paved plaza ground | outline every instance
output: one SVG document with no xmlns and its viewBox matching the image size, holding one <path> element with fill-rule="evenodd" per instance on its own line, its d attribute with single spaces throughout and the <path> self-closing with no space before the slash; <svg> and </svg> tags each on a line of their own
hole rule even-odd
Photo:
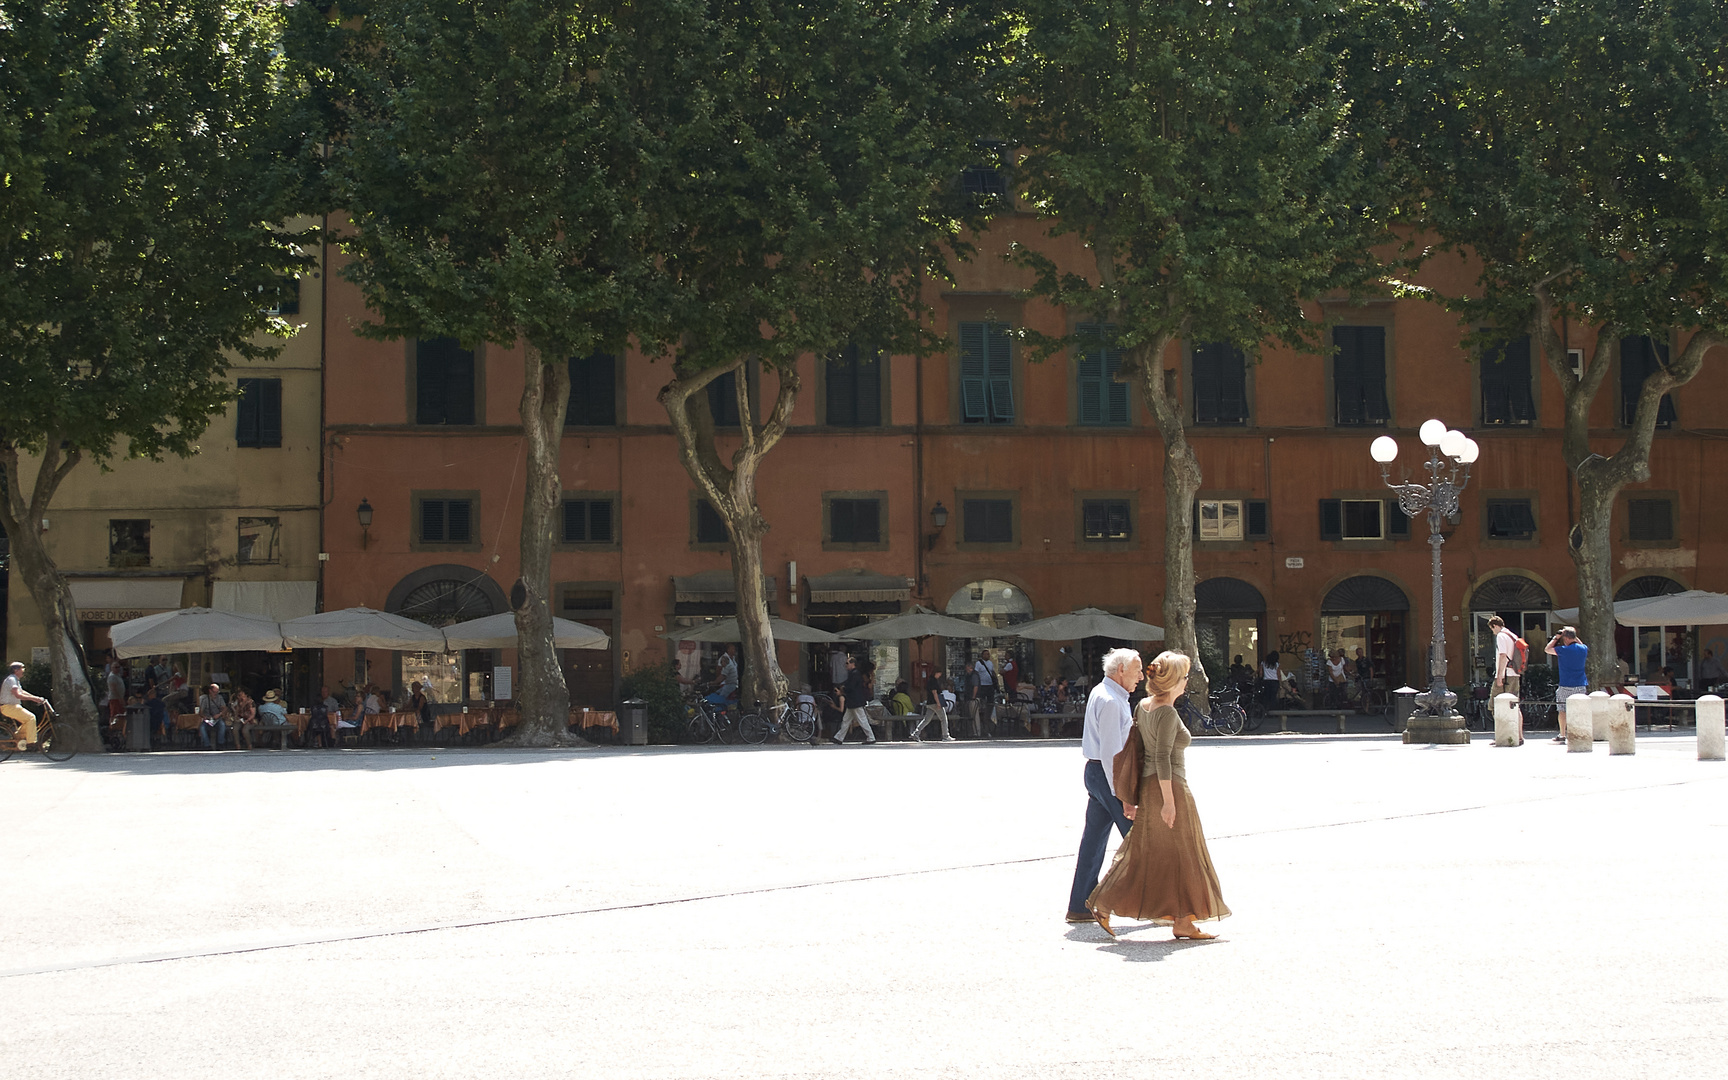
<svg viewBox="0 0 1728 1080">
<path fill-rule="evenodd" d="M 1 1076 L 78 1078 L 769 1077 L 1352 1077 L 1721 1077 L 1728 1068 L 1728 766 L 1698 762 L 1690 735 L 1640 734 L 1637 756 L 1572 755 L 1545 740 L 1520 747 L 1405 747 L 1389 736 L 1206 738 L 1189 749 L 1189 772 L 1227 899 L 1236 912 L 1213 943 L 1172 943 L 1168 929 L 1131 927 L 1121 942 L 1062 921 L 1084 803 L 1075 741 L 761 749 L 658 748 L 555 753 L 461 750 L 93 755 L 62 765 L 15 759 L 0 766 L 0 797 L 11 829 L 0 877 Z"/>
</svg>

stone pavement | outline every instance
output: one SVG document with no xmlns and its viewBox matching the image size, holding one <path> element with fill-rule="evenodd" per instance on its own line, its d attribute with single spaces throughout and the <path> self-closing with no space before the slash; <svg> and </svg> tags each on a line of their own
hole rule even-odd
<svg viewBox="0 0 1728 1080">
<path fill-rule="evenodd" d="M 10 1022 L 0 1026 L 0 1077 L 152 1078 L 689 1077 L 1718 1077 L 1728 1070 L 1728 768 L 1696 761 L 1690 737 L 1641 734 L 1636 758 L 1567 754 L 1557 745 L 1406 747 L 1386 736 L 1199 738 L 1189 752 L 1189 772 L 1233 917 L 1216 943 L 1172 943 L 1165 928 L 1130 929 L 1121 943 L 1061 921 L 1082 811 L 1078 746 L 1071 742 L 817 748 L 603 750 L 570 754 L 450 750 L 83 756 L 64 766 L 17 758 L 0 766 L 0 800 L 13 827 L 0 872 L 0 984 Z"/>
</svg>

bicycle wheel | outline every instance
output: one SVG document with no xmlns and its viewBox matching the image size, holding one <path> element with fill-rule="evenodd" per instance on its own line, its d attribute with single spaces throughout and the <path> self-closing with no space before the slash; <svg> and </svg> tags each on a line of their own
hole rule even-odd
<svg viewBox="0 0 1728 1080">
<path fill-rule="evenodd" d="M 1263 703 L 1256 698 L 1251 698 L 1247 707 L 1243 710 L 1244 716 L 1244 731 L 1251 733 L 1259 730 L 1266 716 L 1266 712 Z"/>
<path fill-rule="evenodd" d="M 688 721 L 686 728 L 687 740 L 692 743 L 703 744 L 708 742 L 714 737 L 714 731 L 707 718 L 699 713 Z"/>
<path fill-rule="evenodd" d="M 794 710 L 788 711 L 785 723 L 786 734 L 794 741 L 808 743 L 814 739 L 817 728 L 815 710 L 806 703 Z"/>
<path fill-rule="evenodd" d="M 45 717 L 38 722 L 38 747 L 45 758 L 50 761 L 63 762 L 73 757 L 76 753 L 76 749 L 61 749 L 55 745 L 54 723 L 51 718 Z"/>
<path fill-rule="evenodd" d="M 745 743 L 754 745 L 763 743 L 772 731 L 768 720 L 756 713 L 748 713 L 739 718 L 738 725 L 740 736 Z"/>
<path fill-rule="evenodd" d="M 726 712 L 716 712 L 711 719 L 718 742 L 725 744 L 731 744 L 739 741 L 738 723 L 736 718 Z"/>
<path fill-rule="evenodd" d="M 18 726 L 16 722 L 6 717 L 0 717 L 0 743 L 10 744 L 16 739 Z M 7 760 L 15 752 L 8 748 L 0 747 L 0 762 Z"/>
<path fill-rule="evenodd" d="M 1229 735 L 1239 735 L 1243 730 L 1245 719 L 1245 715 L 1241 707 L 1233 704 L 1218 704 L 1213 706 L 1213 724 L 1223 733 Z"/>
</svg>

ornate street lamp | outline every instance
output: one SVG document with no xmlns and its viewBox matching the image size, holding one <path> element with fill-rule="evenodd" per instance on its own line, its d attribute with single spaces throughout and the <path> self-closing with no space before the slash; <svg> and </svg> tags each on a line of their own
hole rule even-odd
<svg viewBox="0 0 1728 1080">
<path fill-rule="evenodd" d="M 1400 509 L 1411 518 L 1426 510 L 1430 528 L 1432 594 L 1431 603 L 1432 618 L 1428 690 L 1415 696 L 1416 709 L 1404 733 L 1404 743 L 1468 743 L 1471 738 L 1463 716 L 1456 711 L 1457 695 L 1447 688 L 1441 558 L 1442 528 L 1448 519 L 1458 522 L 1461 492 L 1469 482 L 1469 467 L 1479 456 L 1479 446 L 1460 431 L 1447 429 L 1443 422 L 1431 418 L 1418 429 L 1421 440 L 1429 449 L 1429 459 L 1424 465 L 1429 477 L 1427 484 L 1390 481 L 1390 465 L 1399 452 L 1397 442 L 1387 435 L 1375 439 L 1370 454 L 1381 465 L 1383 482 L 1397 494 Z"/>
</svg>

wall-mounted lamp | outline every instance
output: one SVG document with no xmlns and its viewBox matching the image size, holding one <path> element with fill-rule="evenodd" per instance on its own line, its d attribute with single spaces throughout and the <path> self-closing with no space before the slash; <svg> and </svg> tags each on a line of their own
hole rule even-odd
<svg viewBox="0 0 1728 1080">
<path fill-rule="evenodd" d="M 947 523 L 949 514 L 947 510 L 939 500 L 931 509 L 931 521 L 936 531 L 926 535 L 926 550 L 932 550 L 941 532 Z"/>
<path fill-rule="evenodd" d="M 362 545 L 364 551 L 369 545 L 369 529 L 373 519 L 373 509 L 368 500 L 364 498 L 357 508 L 357 515 L 358 521 L 363 531 L 363 538 Z"/>
</svg>

